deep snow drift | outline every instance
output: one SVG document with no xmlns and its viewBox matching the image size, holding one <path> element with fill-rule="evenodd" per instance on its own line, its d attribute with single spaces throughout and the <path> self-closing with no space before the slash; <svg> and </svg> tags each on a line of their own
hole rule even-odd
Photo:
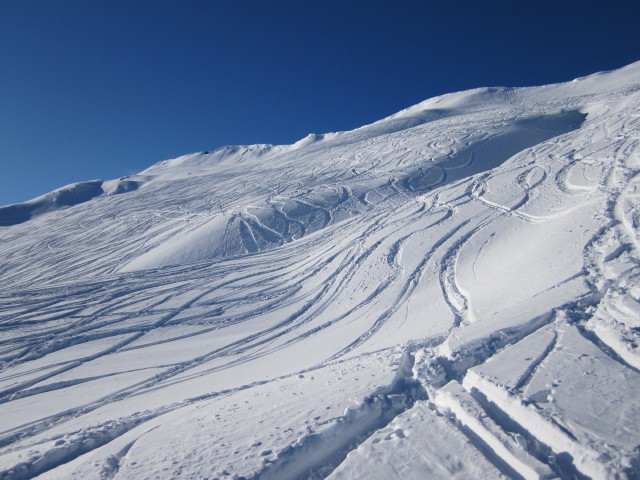
<svg viewBox="0 0 640 480">
<path fill-rule="evenodd" d="M 73 184 L 25 203 L 0 208 L 0 479 L 93 479 L 502 478 L 640 478 L 640 206 L 640 62 L 616 71 L 597 74 L 563 84 L 526 88 L 483 88 L 434 98 L 355 131 L 309 136 L 290 146 L 257 145 L 229 147 L 161 162 L 130 178 Z"/>
</svg>

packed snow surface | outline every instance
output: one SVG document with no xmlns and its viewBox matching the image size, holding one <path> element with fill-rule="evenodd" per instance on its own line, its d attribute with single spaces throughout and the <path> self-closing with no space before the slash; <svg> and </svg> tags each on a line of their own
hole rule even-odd
<svg viewBox="0 0 640 480">
<path fill-rule="evenodd" d="M 110 181 L 95 180 L 70 185 L 25 203 L 0 207 L 0 479 L 305 479 L 640 478 L 640 62 L 612 72 L 601 73 L 562 84 L 525 88 L 483 88 L 434 98 L 354 131 L 309 136 L 290 146 L 232 146 L 161 162 L 136 175 Z"/>
</svg>

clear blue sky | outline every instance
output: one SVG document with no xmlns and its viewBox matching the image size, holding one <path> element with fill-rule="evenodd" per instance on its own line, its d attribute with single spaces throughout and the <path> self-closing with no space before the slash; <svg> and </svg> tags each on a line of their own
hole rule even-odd
<svg viewBox="0 0 640 480">
<path fill-rule="evenodd" d="M 235 0 L 224 1 L 171 0 L 0 0 L 0 205 L 24 201 L 71 182 L 100 178 L 109 179 L 137 172 L 160 160 L 230 144 L 291 143 L 308 134 L 352 129 L 439 94 L 481 86 L 523 86 L 563 81 L 598 71 L 616 68 L 640 59 L 639 1 L 431 1 Z"/>
</svg>

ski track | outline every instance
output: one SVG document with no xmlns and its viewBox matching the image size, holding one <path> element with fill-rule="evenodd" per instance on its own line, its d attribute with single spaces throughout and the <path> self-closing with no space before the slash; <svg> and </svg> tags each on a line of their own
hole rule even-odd
<svg viewBox="0 0 640 480">
<path fill-rule="evenodd" d="M 255 392 L 348 366 L 362 378 L 371 358 L 389 357 L 396 376 L 368 392 L 335 393 L 353 406 L 319 423 L 294 439 L 264 446 L 263 463 L 237 463 L 237 478 L 265 479 L 333 478 L 377 448 L 377 435 L 401 424 L 418 404 L 443 417 L 496 471 L 511 478 L 640 478 L 640 459 L 620 438 L 583 427 L 580 416 L 562 406 L 562 378 L 546 389 L 540 386 L 546 375 L 562 376 L 552 361 L 582 344 L 596 374 L 606 364 L 637 391 L 640 363 L 636 350 L 640 323 L 636 308 L 640 303 L 640 209 L 640 118 L 626 113 L 640 107 L 639 93 L 630 89 L 544 98 L 532 104 L 520 90 L 486 90 L 487 102 L 463 111 L 394 119 L 330 137 L 315 137 L 297 150 L 259 145 L 230 153 L 237 162 L 207 164 L 197 153 L 193 164 L 159 165 L 139 175 L 140 188 L 41 215 L 0 230 L 0 408 L 8 412 L 0 439 L 0 479 L 22 480 L 48 473 L 59 479 L 97 457 L 94 478 L 125 479 L 144 441 L 152 441 L 170 416 Z M 560 223 L 584 236 L 575 245 L 583 264 L 547 286 L 523 282 L 526 295 L 489 304 L 478 293 L 492 273 L 486 259 L 500 259 L 499 228 L 532 229 Z M 497 359 L 513 363 L 513 372 L 501 371 Z M 581 367 L 567 359 L 566 376 Z M 623 106 L 609 108 L 613 97 Z M 25 411 L 27 400 L 37 407 Z"/>
</svg>

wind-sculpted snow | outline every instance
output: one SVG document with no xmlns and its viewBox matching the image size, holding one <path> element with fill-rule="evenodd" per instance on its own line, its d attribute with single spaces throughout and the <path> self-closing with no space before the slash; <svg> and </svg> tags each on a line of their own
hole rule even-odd
<svg viewBox="0 0 640 480">
<path fill-rule="evenodd" d="M 161 162 L 138 174 L 118 180 L 78 183 L 26 203 L 0 208 L 0 362 L 0 479 L 263 478 L 640 478 L 639 276 L 640 63 L 559 85 L 518 89 L 486 88 L 434 98 L 355 131 L 309 136 L 291 146 L 228 147 Z"/>
<path fill-rule="evenodd" d="M 83 203 L 103 194 L 115 195 L 135 190 L 139 187 L 138 182 L 129 180 L 124 177 L 120 179 L 106 182 L 98 180 L 77 183 L 66 186 L 25 203 L 11 205 L 0 208 L 0 226 L 8 226 L 26 222 L 35 216 Z"/>
</svg>

